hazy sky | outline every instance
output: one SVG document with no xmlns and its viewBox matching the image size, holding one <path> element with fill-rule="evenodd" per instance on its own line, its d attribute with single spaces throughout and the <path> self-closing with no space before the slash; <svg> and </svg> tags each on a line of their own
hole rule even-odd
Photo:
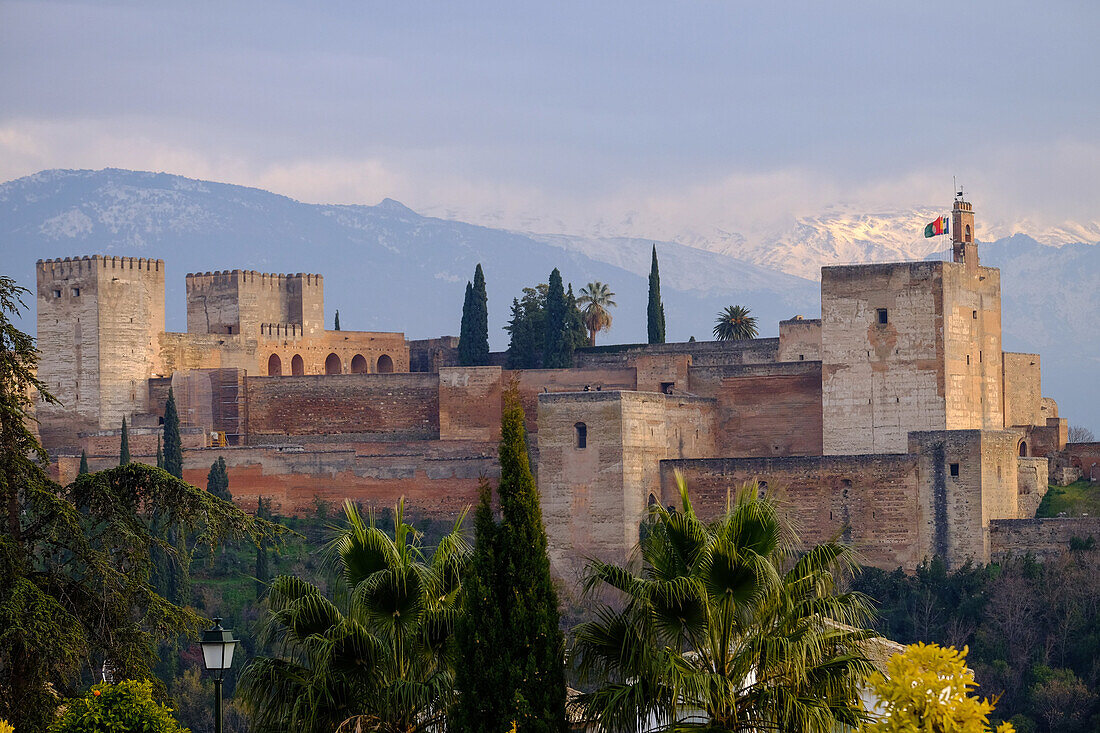
<svg viewBox="0 0 1100 733">
<path fill-rule="evenodd" d="M 1100 2 L 943 2 L 875 0 L 864 2 L 433 2 L 11 2 L 0 0 L 0 181 L 48 168 L 133 167 L 258 186 L 313 202 L 375 203 L 387 195 L 427 212 L 516 226 L 535 216 L 542 228 L 624 230 L 643 226 L 656 235 L 739 224 L 751 228 L 844 201 L 874 209 L 948 204 L 952 175 L 958 176 L 989 215 L 1051 224 L 1100 218 Z"/>
</svg>

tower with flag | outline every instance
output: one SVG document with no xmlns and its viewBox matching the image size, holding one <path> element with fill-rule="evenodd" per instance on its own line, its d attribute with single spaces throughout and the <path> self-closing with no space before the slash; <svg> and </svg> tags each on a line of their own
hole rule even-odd
<svg viewBox="0 0 1100 733">
<path fill-rule="evenodd" d="M 963 193 L 960 189 L 956 194 L 950 222 L 950 232 L 952 240 L 952 247 L 953 261 L 959 263 L 966 263 L 968 271 L 975 271 L 980 264 L 976 243 L 974 239 L 974 215 L 972 204 L 964 200 Z"/>
</svg>

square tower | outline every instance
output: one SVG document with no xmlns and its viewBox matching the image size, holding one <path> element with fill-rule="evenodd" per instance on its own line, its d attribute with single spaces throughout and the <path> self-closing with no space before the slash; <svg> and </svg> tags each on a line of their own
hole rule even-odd
<svg viewBox="0 0 1100 733">
<path fill-rule="evenodd" d="M 323 276 L 314 274 L 273 274 L 244 270 L 189 274 L 186 278 L 188 332 L 194 334 L 241 334 L 253 338 L 258 337 L 265 326 L 281 327 L 291 325 L 299 326 L 304 336 L 320 336 L 324 331 Z"/>
<path fill-rule="evenodd" d="M 822 268 L 822 364 L 823 452 L 827 455 L 888 453 L 906 453 L 910 431 L 981 429 L 1003 429 L 1000 279 L 998 269 L 978 267 L 975 257 L 962 263 L 932 261 Z"/>
<path fill-rule="evenodd" d="M 36 262 L 39 377 L 61 402 L 61 406 L 40 404 L 38 412 L 44 445 L 52 450 L 74 446 L 78 431 L 119 428 L 123 417 L 148 410 L 148 392 L 146 384 L 156 358 L 158 336 L 165 330 L 164 265 L 162 260 L 128 257 L 104 257 L 99 255 Z"/>
</svg>

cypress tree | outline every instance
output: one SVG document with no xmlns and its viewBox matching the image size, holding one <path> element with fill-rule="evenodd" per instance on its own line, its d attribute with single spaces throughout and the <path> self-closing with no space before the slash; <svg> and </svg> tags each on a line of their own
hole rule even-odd
<svg viewBox="0 0 1100 733">
<path fill-rule="evenodd" d="M 120 451 L 119 466 L 130 464 L 131 462 L 131 456 L 128 441 L 128 431 L 125 416 L 122 421 L 120 445 Z"/>
<path fill-rule="evenodd" d="M 474 319 L 473 306 L 473 284 L 467 281 L 460 325 L 459 346 L 459 362 L 461 366 L 472 366 L 473 328 L 472 324 Z"/>
<path fill-rule="evenodd" d="M 207 485 L 207 491 L 218 498 L 228 501 L 232 501 L 232 496 L 229 487 L 229 480 L 224 457 L 219 457 L 212 465 L 208 474 Z"/>
<path fill-rule="evenodd" d="M 163 469 L 164 467 L 164 455 L 161 442 L 161 438 L 158 434 L 157 440 L 156 461 L 156 467 Z"/>
<path fill-rule="evenodd" d="M 270 579 L 268 551 L 266 543 L 263 539 L 257 544 L 255 571 L 255 582 L 256 600 L 260 601 L 266 595 L 267 585 Z M 257 504 L 256 518 L 269 520 L 273 517 L 263 497 L 260 497 Z"/>
<path fill-rule="evenodd" d="M 482 267 L 480 263 L 476 266 L 471 295 L 470 344 L 469 354 L 472 366 L 483 366 L 488 364 L 489 357 L 487 292 L 486 283 Z"/>
<path fill-rule="evenodd" d="M 468 613 L 458 627 L 458 646 L 464 660 L 455 677 L 459 696 L 456 729 L 464 731 L 508 730 L 513 720 L 519 733 L 547 733 L 565 730 L 564 638 L 560 630 L 556 591 L 552 581 L 538 492 L 528 459 L 524 415 L 515 386 L 506 390 L 499 458 L 501 476 L 498 488 L 502 517 L 500 524 L 492 522 L 487 487 L 483 485 L 477 516 L 474 558 L 464 585 Z"/>
<path fill-rule="evenodd" d="M 458 657 L 462 662 L 456 667 L 455 684 L 457 699 L 450 721 L 456 731 L 472 733 L 494 730 L 508 731 L 512 719 L 510 697 L 501 693 L 512 688 L 513 678 L 510 660 L 505 654 L 509 643 L 504 634 L 503 598 L 497 550 L 497 526 L 491 509 L 491 485 L 483 477 L 480 487 L 480 500 L 475 513 L 475 537 L 474 550 L 463 581 L 464 609 L 456 620 L 455 638 Z"/>
<path fill-rule="evenodd" d="M 568 368 L 572 366 L 572 351 L 568 320 L 568 305 L 560 272 L 556 267 L 550 274 L 548 290 L 546 298 L 544 343 L 542 363 L 543 368 Z"/>
<path fill-rule="evenodd" d="M 335 331 L 340 331 L 341 329 L 340 323 L 339 310 L 338 309 L 335 311 L 334 328 Z"/>
<path fill-rule="evenodd" d="M 164 423 L 164 469 L 174 476 L 182 479 L 183 461 L 179 418 L 172 388 L 170 388 L 165 408 Z"/>
<path fill-rule="evenodd" d="M 78 475 L 82 475 L 90 473 L 86 453 L 86 451 L 82 449 L 81 457 L 79 466 Z"/>
<path fill-rule="evenodd" d="M 665 343 L 665 325 L 664 310 L 660 292 L 660 280 L 656 248 L 653 244 L 651 271 L 649 277 L 649 295 L 647 312 L 648 344 L 660 344 Z"/>
<path fill-rule="evenodd" d="M 567 329 L 569 336 L 569 348 L 570 366 L 572 366 L 573 353 L 575 349 L 589 345 L 589 336 L 583 313 L 577 305 L 577 301 L 570 282 L 566 295 L 567 305 Z"/>
</svg>

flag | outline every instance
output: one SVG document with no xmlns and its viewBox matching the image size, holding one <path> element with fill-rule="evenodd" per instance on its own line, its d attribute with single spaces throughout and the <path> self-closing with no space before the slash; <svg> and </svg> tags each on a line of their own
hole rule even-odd
<svg viewBox="0 0 1100 733">
<path fill-rule="evenodd" d="M 924 230 L 924 237 L 926 238 L 949 233 L 949 216 L 942 216 L 927 225 Z"/>
</svg>

